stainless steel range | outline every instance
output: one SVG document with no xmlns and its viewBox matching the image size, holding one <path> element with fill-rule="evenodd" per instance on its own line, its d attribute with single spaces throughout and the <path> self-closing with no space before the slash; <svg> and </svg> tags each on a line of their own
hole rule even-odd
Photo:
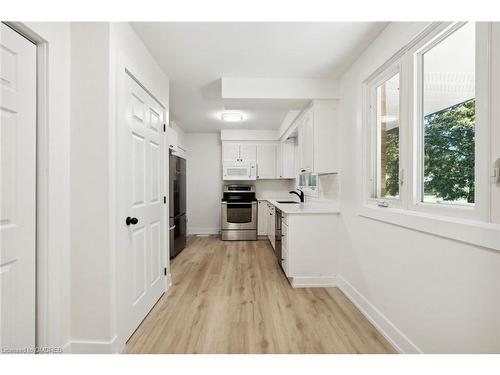
<svg viewBox="0 0 500 375">
<path fill-rule="evenodd" d="M 255 187 L 250 185 L 225 185 L 222 200 L 222 240 L 257 240 L 257 202 L 255 194 Z"/>
</svg>

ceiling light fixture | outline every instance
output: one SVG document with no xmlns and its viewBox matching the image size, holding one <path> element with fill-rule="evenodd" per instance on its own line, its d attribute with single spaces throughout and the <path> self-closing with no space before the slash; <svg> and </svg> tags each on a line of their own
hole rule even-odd
<svg viewBox="0 0 500 375">
<path fill-rule="evenodd" d="M 237 113 L 224 113 L 221 115 L 221 119 L 224 121 L 231 122 L 238 122 L 243 120 L 243 116 L 241 114 Z"/>
</svg>

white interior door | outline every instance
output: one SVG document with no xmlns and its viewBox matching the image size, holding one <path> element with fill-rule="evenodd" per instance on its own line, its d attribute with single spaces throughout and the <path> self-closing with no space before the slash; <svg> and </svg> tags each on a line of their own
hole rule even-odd
<svg viewBox="0 0 500 375">
<path fill-rule="evenodd" d="M 0 24 L 1 28 L 0 41 L 0 149 L 1 188 L 0 195 L 0 348 L 5 349 L 35 348 L 35 230 L 36 198 L 36 46 L 4 24 Z"/>
<path fill-rule="evenodd" d="M 121 339 L 126 341 L 138 326 L 166 289 L 166 278 L 163 271 L 166 265 L 167 245 L 165 238 L 166 227 L 165 218 L 166 206 L 164 202 L 165 189 L 164 178 L 165 169 L 164 156 L 164 108 L 140 85 L 128 73 L 122 72 L 125 76 L 120 95 L 123 101 L 121 119 L 118 123 L 118 153 L 119 177 L 117 189 L 119 193 L 119 214 L 118 229 L 119 239 L 117 248 L 118 254 L 119 314 L 121 325 Z"/>
</svg>

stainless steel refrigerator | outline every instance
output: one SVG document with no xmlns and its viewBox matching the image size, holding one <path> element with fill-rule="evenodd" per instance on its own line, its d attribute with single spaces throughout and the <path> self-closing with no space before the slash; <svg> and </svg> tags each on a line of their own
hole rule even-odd
<svg viewBox="0 0 500 375">
<path fill-rule="evenodd" d="M 170 150 L 169 163 L 169 192 L 170 196 L 169 201 L 169 225 L 170 247 L 170 258 L 173 258 L 179 254 L 186 246 L 187 223 L 186 212 L 186 160 L 180 157 L 173 155 Z"/>
</svg>

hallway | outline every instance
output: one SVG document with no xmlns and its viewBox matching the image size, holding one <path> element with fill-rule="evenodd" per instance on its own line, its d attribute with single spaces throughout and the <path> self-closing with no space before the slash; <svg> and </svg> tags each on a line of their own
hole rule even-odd
<svg viewBox="0 0 500 375">
<path fill-rule="evenodd" d="M 126 353 L 394 353 L 392 347 L 337 288 L 292 289 L 279 267 L 268 241 L 223 242 L 217 237 L 189 237 L 187 248 L 171 263 L 173 284 L 168 294 L 163 296 L 129 340 L 125 349 Z"/>
</svg>

